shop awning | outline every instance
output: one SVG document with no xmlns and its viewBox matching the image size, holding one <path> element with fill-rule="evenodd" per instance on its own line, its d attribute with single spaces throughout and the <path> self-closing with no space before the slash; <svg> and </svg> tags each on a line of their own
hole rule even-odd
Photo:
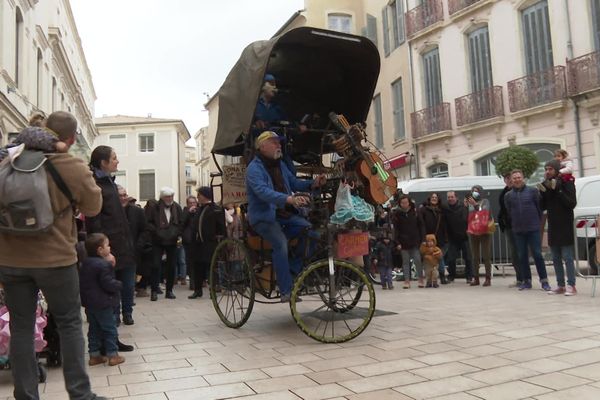
<svg viewBox="0 0 600 400">
<path fill-rule="evenodd" d="M 409 164 L 410 160 L 410 154 L 408 151 L 397 156 L 391 158 L 386 161 L 385 160 L 384 166 L 386 169 L 391 170 L 397 169 L 405 166 Z"/>
</svg>

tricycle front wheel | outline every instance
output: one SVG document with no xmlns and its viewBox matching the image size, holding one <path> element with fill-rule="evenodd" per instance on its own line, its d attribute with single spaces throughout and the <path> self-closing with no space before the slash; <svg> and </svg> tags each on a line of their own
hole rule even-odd
<svg viewBox="0 0 600 400">
<path fill-rule="evenodd" d="M 311 338 L 324 343 L 341 343 L 352 339 L 361 334 L 371 321 L 375 311 L 375 293 L 371 282 L 362 268 L 351 263 L 340 260 L 331 260 L 332 266 L 330 275 L 330 263 L 329 259 L 323 259 L 308 266 L 296 279 L 292 292 L 290 306 L 293 317 L 300 329 Z"/>
</svg>

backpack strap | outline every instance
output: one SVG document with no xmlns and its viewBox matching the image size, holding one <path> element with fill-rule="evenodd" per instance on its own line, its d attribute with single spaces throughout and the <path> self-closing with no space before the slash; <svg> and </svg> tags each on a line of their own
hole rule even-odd
<svg viewBox="0 0 600 400">
<path fill-rule="evenodd" d="M 69 201 L 70 205 L 73 210 L 74 216 L 76 213 L 76 205 L 71 192 L 58 172 L 49 159 L 47 159 L 45 163 L 46 168 L 49 173 L 53 179 L 55 183 L 59 189 L 65 196 Z"/>
</svg>

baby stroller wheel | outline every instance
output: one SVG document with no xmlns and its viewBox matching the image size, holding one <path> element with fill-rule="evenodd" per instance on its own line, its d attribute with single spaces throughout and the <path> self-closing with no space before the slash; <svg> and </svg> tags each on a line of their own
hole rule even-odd
<svg viewBox="0 0 600 400">
<path fill-rule="evenodd" d="M 39 382 L 41 383 L 45 383 L 47 378 L 47 372 L 45 368 L 43 367 L 42 363 L 38 362 L 38 372 Z"/>
</svg>

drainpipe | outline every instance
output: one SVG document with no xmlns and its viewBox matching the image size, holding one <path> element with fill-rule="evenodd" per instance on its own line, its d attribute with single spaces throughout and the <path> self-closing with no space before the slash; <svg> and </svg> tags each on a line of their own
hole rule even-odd
<svg viewBox="0 0 600 400">
<path fill-rule="evenodd" d="M 408 43 L 409 51 L 409 68 L 410 80 L 411 100 L 413 112 L 415 111 L 415 98 L 414 75 L 412 45 L 406 37 Z M 413 154 L 411 154 L 411 163 L 412 161 L 412 156 L 414 153 L 414 161 L 416 178 L 420 177 L 420 171 L 419 150 L 417 145 L 413 143 Z M 405 0 L 405 9 L 408 10 L 408 0 Z M 412 180 L 412 172 L 409 165 L 409 176 Z M 412 137 L 411 141 L 415 139 Z M 411 129 L 412 125 L 411 123 Z M 412 135 L 412 129 L 411 130 Z"/>
<path fill-rule="evenodd" d="M 582 155 L 582 147 L 581 143 L 582 141 L 581 134 L 580 119 L 579 106 L 575 97 L 569 97 L 573 103 L 574 109 L 576 136 L 575 140 L 576 144 L 577 158 L 578 172 L 581 177 L 583 177 L 584 173 Z M 567 51 L 568 59 L 573 59 L 574 55 L 573 53 L 572 32 L 570 20 L 570 16 L 569 1 L 567 0 L 563 2 L 565 11 L 567 26 Z M 568 69 L 566 78 L 568 79 Z M 567 66 L 568 68 L 568 61 Z"/>
</svg>

